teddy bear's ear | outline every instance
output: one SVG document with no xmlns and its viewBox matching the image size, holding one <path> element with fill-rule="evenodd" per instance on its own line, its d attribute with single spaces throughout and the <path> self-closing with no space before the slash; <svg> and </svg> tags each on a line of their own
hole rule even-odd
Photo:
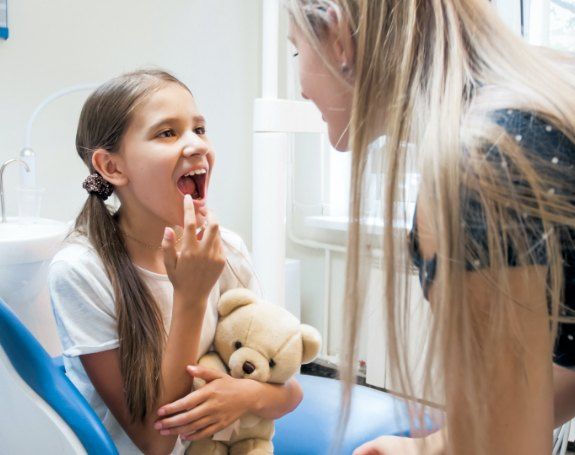
<svg viewBox="0 0 575 455">
<path fill-rule="evenodd" d="M 306 364 L 309 363 L 315 359 L 319 353 L 321 346 L 321 338 L 320 334 L 317 329 L 313 327 L 306 324 L 301 324 L 301 330 L 303 347 L 302 360 L 302 364 Z"/>
<path fill-rule="evenodd" d="M 225 317 L 237 308 L 256 302 L 258 300 L 256 295 L 250 290 L 242 288 L 237 288 L 225 292 L 221 297 L 218 304 L 218 312 L 221 317 Z"/>
</svg>

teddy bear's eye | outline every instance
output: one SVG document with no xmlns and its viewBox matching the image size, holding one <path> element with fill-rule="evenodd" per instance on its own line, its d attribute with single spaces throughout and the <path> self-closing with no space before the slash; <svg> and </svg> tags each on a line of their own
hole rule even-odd
<svg viewBox="0 0 575 455">
<path fill-rule="evenodd" d="M 275 362 L 273 359 L 270 359 L 269 364 L 270 368 L 271 368 L 275 367 L 276 363 Z"/>
<path fill-rule="evenodd" d="M 240 341 L 236 341 L 234 344 L 235 349 L 240 349 L 242 347 L 242 343 Z"/>
</svg>

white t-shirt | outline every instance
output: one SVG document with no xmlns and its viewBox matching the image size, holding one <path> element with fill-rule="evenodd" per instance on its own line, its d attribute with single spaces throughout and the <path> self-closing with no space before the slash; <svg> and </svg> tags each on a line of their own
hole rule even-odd
<svg viewBox="0 0 575 455">
<path fill-rule="evenodd" d="M 139 450 L 116 420 L 93 386 L 81 363 L 79 356 L 114 349 L 119 347 L 113 288 L 100 258 L 86 237 L 73 235 L 56 255 L 50 264 L 49 277 L 49 289 L 59 335 L 63 348 L 63 360 L 67 375 L 92 407 L 107 429 L 121 454 L 141 454 Z M 231 288 L 246 287 L 261 295 L 261 288 L 253 270 L 245 244 L 237 234 L 222 228 L 221 232 L 227 263 L 221 276 L 209 295 L 208 304 L 204 318 L 199 348 L 199 356 L 205 354 L 210 348 L 214 339 L 217 320 L 217 305 L 220 295 Z M 170 326 L 173 301 L 173 287 L 167 276 L 158 274 L 138 267 L 142 277 L 159 306 L 167 334 Z M 173 453 L 183 453 L 184 449 L 179 439 Z"/>
</svg>

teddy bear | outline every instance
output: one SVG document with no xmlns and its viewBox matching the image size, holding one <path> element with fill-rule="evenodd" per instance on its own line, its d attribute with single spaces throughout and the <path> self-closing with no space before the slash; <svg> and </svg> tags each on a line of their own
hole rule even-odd
<svg viewBox="0 0 575 455">
<path fill-rule="evenodd" d="M 300 365 L 312 362 L 320 351 L 321 339 L 319 332 L 311 326 L 303 324 L 283 307 L 262 301 L 252 292 L 246 289 L 232 289 L 222 295 L 218 304 L 219 319 L 217 324 L 214 345 L 215 350 L 201 357 L 198 364 L 210 368 L 224 371 L 235 378 L 247 378 L 266 383 L 283 384 L 299 371 Z M 273 454 L 274 421 L 260 418 L 254 415 L 245 415 L 231 426 L 210 438 L 192 442 L 186 451 L 186 455 L 242 455 L 246 454 L 255 455 Z M 202 387 L 206 383 L 197 377 L 194 381 L 194 389 Z"/>
</svg>

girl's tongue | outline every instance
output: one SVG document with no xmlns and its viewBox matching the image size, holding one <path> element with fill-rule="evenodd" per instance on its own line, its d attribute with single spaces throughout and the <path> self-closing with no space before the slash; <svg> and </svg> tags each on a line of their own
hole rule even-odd
<svg viewBox="0 0 575 455">
<path fill-rule="evenodd" d="M 181 193 L 186 194 L 190 194 L 193 199 L 197 199 L 201 197 L 198 190 L 196 183 L 193 177 L 187 176 L 183 176 L 178 180 L 177 185 Z"/>
</svg>

